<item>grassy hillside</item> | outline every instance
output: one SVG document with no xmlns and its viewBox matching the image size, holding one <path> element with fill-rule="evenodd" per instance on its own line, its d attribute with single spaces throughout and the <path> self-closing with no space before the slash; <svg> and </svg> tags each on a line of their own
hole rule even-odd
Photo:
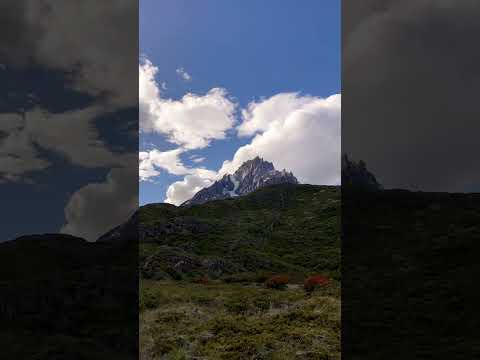
<svg viewBox="0 0 480 360">
<path fill-rule="evenodd" d="M 300 287 L 294 286 L 282 291 L 265 289 L 261 286 L 215 282 L 208 285 L 191 284 L 186 282 L 143 281 L 141 289 L 140 338 L 141 359 L 224 359 L 228 360 L 263 359 L 287 360 L 294 359 L 340 359 L 340 313 L 339 284 L 334 284 L 317 292 L 307 298 Z"/>
<path fill-rule="evenodd" d="M 268 271 L 295 274 L 305 274 L 315 272 L 325 272 L 337 278 L 339 277 L 340 253 L 340 188 L 336 187 L 285 184 L 267 187 L 246 196 L 227 200 L 215 201 L 189 207 L 177 207 L 166 204 L 153 204 L 142 207 L 139 215 L 142 238 L 140 246 L 140 259 L 144 277 L 153 278 L 185 277 L 202 274 L 216 277 L 228 274 Z M 182 262 L 190 265 L 183 267 L 177 264 Z"/>
<path fill-rule="evenodd" d="M 340 187 L 284 184 L 266 187 L 244 197 L 215 201 L 189 207 L 177 207 L 166 204 L 153 204 L 142 207 L 139 212 L 141 285 L 140 290 L 140 359 L 340 359 Z M 320 273 L 332 278 L 328 285 L 316 290 L 310 297 L 305 294 L 302 283 L 306 275 Z M 283 291 L 264 288 L 264 279 L 273 274 L 289 275 L 289 285 Z M 200 277 L 209 278 L 204 284 L 193 283 Z"/>
</svg>

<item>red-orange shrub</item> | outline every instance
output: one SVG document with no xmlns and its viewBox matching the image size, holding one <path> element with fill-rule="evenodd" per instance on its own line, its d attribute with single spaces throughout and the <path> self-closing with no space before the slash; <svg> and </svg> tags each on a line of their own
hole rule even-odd
<svg viewBox="0 0 480 360">
<path fill-rule="evenodd" d="M 285 288 L 287 285 L 289 281 L 289 277 L 284 275 L 274 275 L 276 276 L 272 276 L 265 281 L 265 286 L 266 288 L 277 289 Z"/>
<path fill-rule="evenodd" d="M 322 287 L 326 286 L 329 282 L 329 280 L 327 277 L 320 275 L 314 275 L 307 278 L 304 283 L 304 287 L 305 291 L 309 294 L 313 292 L 317 287 Z"/>
</svg>

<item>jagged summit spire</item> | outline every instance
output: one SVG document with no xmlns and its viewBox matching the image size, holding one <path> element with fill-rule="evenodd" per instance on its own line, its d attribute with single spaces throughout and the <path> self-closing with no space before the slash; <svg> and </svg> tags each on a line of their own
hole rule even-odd
<svg viewBox="0 0 480 360">
<path fill-rule="evenodd" d="M 261 157 L 257 156 L 254 158 L 246 161 L 232 174 L 225 174 L 221 180 L 217 181 L 212 185 L 199 191 L 194 197 L 181 205 L 185 205 L 200 204 L 212 200 L 216 200 L 245 195 L 262 187 L 275 184 L 288 183 L 296 184 L 299 182 L 292 173 L 285 170 L 281 171 L 276 170 L 271 162 L 266 161 Z"/>
<path fill-rule="evenodd" d="M 271 165 L 273 168 L 273 164 L 270 162 L 264 160 L 263 157 L 262 157 L 257 156 L 252 159 L 245 161 L 239 168 L 250 166 L 253 164 L 255 165 L 259 164 L 263 164 L 263 163 Z"/>
</svg>

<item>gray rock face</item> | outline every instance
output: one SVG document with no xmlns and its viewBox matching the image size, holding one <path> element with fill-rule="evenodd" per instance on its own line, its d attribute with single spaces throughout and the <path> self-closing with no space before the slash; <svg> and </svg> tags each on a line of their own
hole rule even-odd
<svg viewBox="0 0 480 360">
<path fill-rule="evenodd" d="M 207 224 L 194 217 L 186 216 L 181 216 L 168 220 L 170 221 L 160 221 L 156 223 L 143 224 L 139 224 L 138 231 L 138 237 L 141 242 L 155 242 L 160 243 L 171 235 L 194 235 L 208 232 L 212 228 Z"/>
<path fill-rule="evenodd" d="M 213 278 L 220 276 L 226 273 L 232 273 L 240 270 L 237 265 L 227 260 L 216 258 L 203 258 L 194 254 L 185 252 L 181 249 L 167 246 L 162 246 L 156 253 L 149 256 L 141 267 L 141 273 L 143 277 L 150 279 L 171 279 L 180 278 L 185 275 L 195 272 L 200 273 L 204 273 Z"/>
<path fill-rule="evenodd" d="M 188 205 L 201 204 L 213 200 L 218 200 L 245 195 L 265 186 L 270 185 L 286 183 L 298 184 L 296 177 L 290 172 L 276 170 L 271 162 L 265 161 L 261 158 L 257 157 L 243 163 L 237 171 L 233 175 L 227 174 L 220 180 L 208 187 L 201 190 L 191 199 L 183 203 L 182 206 Z"/>
</svg>

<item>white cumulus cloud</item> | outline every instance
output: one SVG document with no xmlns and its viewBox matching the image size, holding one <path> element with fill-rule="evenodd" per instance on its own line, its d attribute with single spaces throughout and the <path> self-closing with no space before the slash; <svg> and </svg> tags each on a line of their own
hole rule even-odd
<svg viewBox="0 0 480 360">
<path fill-rule="evenodd" d="M 291 114 L 318 98 L 306 96 L 301 97 L 296 93 L 281 93 L 258 102 L 252 102 L 246 107 L 248 108 L 242 110 L 243 121 L 238 128 L 238 136 L 248 136 L 253 135 L 258 132 L 263 132 L 277 125 L 281 126 Z"/>
<path fill-rule="evenodd" d="M 203 148 L 209 145 L 212 140 L 219 139 L 225 139 L 227 131 L 235 125 L 235 115 L 236 105 L 229 97 L 225 89 L 214 88 L 203 95 L 188 93 L 179 100 L 167 99 L 162 98 L 159 86 L 155 79 L 158 69 L 146 58 L 139 66 L 139 91 L 140 113 L 140 131 L 145 133 L 150 132 L 157 133 L 165 136 L 168 141 L 188 150 Z"/>
<path fill-rule="evenodd" d="M 182 181 L 178 181 L 170 185 L 167 191 L 167 197 L 165 202 L 170 203 L 175 205 L 179 205 L 193 197 L 199 190 L 212 184 L 213 180 L 201 176 L 197 174 L 192 175 L 187 175 Z"/>
<path fill-rule="evenodd" d="M 243 111 L 243 122 L 238 128 L 239 135 L 256 134 L 250 143 L 238 149 L 231 161 L 225 161 L 219 172 L 221 174 L 234 172 L 243 162 L 252 158 L 258 156 L 273 162 L 276 168 L 291 170 L 301 183 L 322 184 L 340 184 L 341 178 L 340 164 L 341 150 L 341 95 L 337 94 L 326 98 L 303 96 L 296 94 L 279 94 L 261 102 L 250 104 L 247 110 Z"/>
<path fill-rule="evenodd" d="M 162 169 L 173 175 L 184 175 L 190 173 L 189 169 L 184 166 L 179 156 L 184 150 L 180 148 L 167 151 L 160 151 L 156 149 L 148 151 L 141 151 L 139 154 L 139 175 L 141 181 L 146 181 L 153 177 L 160 175 L 160 169 Z"/>
<path fill-rule="evenodd" d="M 140 181 L 148 181 L 161 174 L 162 170 L 173 175 L 186 175 L 183 181 L 176 182 L 170 186 L 167 192 L 167 197 L 166 202 L 178 205 L 187 200 L 196 192 L 202 188 L 211 184 L 218 176 L 217 172 L 200 167 L 198 168 L 186 167 L 179 156 L 186 150 L 179 148 L 174 150 L 162 151 L 155 149 L 148 151 L 143 151 L 139 152 L 139 173 Z"/>
</svg>

